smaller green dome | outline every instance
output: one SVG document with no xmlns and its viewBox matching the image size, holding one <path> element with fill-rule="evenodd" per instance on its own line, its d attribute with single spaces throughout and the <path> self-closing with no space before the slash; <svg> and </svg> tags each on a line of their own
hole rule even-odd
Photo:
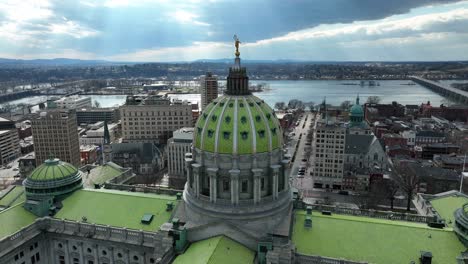
<svg viewBox="0 0 468 264">
<path fill-rule="evenodd" d="M 364 112 L 362 106 L 358 104 L 354 104 L 351 108 L 350 113 L 351 116 L 363 116 L 364 114 Z"/>
<path fill-rule="evenodd" d="M 48 159 L 41 165 L 34 170 L 28 177 L 28 179 L 36 181 L 41 181 L 58 180 L 69 177 L 74 175 L 78 172 L 77 168 L 70 164 L 59 160 L 60 159 Z"/>
</svg>

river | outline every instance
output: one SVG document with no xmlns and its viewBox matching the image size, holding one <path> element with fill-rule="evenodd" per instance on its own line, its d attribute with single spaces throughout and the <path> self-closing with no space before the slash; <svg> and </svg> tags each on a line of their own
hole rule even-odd
<svg viewBox="0 0 468 264">
<path fill-rule="evenodd" d="M 359 81 L 316 80 L 311 80 L 291 81 L 287 80 L 271 81 L 251 81 L 252 84 L 266 83 L 270 88 L 266 91 L 254 94 L 267 102 L 271 107 L 277 102 L 287 102 L 292 99 L 298 99 L 307 102 L 321 103 L 326 96 L 327 103 L 334 105 L 338 105 L 345 100 L 353 101 L 358 94 L 361 98 L 361 102 L 365 102 L 369 96 L 378 96 L 382 99 L 381 103 L 389 103 L 396 101 L 402 104 L 419 104 L 429 101 L 434 105 L 438 105 L 442 103 L 451 103 L 447 99 L 418 84 L 414 85 L 407 85 L 411 81 L 405 80 L 392 80 L 378 81 L 379 86 L 344 85 L 345 84 L 359 84 Z M 125 101 L 125 95 L 91 95 L 93 102 L 98 101 L 102 107 L 109 107 L 122 105 Z M 24 103 L 29 104 L 43 101 L 48 97 L 44 96 L 35 96 L 8 102 L 13 105 Z M 190 101 L 194 103 L 199 103 L 200 99 L 200 94 L 174 94 L 169 97 Z M 444 83 L 448 84 L 454 81 L 444 81 Z M 37 111 L 38 107 L 34 107 L 32 111 Z"/>
</svg>

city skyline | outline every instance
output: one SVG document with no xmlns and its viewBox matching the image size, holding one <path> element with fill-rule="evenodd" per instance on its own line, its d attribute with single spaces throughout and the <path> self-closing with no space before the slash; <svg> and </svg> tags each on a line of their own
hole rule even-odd
<svg viewBox="0 0 468 264">
<path fill-rule="evenodd" d="M 42 0 L 38 1 L 7 1 L 0 3 L 0 50 L 0 57 L 18 59 L 62 58 L 91 59 L 132 62 L 163 62 L 226 58 L 233 53 L 231 40 L 234 33 L 239 34 L 243 43 L 242 57 L 248 60 L 283 59 L 317 61 L 368 61 L 449 60 L 468 60 L 465 50 L 468 37 L 468 1 L 393 1 L 384 3 L 372 1 L 351 1 L 335 0 L 324 3 L 297 1 L 293 4 L 264 1 L 178 1 L 148 0 L 135 2 L 122 0 L 62 2 Z"/>
</svg>

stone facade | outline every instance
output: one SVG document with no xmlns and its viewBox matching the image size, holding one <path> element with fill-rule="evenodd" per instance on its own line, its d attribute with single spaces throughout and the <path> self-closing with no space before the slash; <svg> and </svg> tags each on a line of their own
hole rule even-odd
<svg viewBox="0 0 468 264">
<path fill-rule="evenodd" d="M 183 189 L 186 181 L 185 164 L 185 160 L 186 154 L 191 152 L 191 148 L 193 139 L 193 128 L 183 128 L 173 132 L 173 137 L 168 140 L 167 149 L 167 154 L 169 182 L 169 186 L 173 188 L 179 189 Z"/>
<path fill-rule="evenodd" d="M 183 127 L 191 127 L 193 122 L 192 113 L 192 108 L 191 104 L 183 102 L 175 103 L 171 103 L 169 99 L 156 96 L 150 96 L 147 98 L 134 98 L 136 97 L 127 98 L 127 103 L 120 108 L 122 135 L 124 142 L 148 142 L 160 144 L 165 144 L 171 136 L 173 131 Z"/>
<path fill-rule="evenodd" d="M 172 246 L 173 238 L 163 231 L 156 232 L 138 231 L 86 223 L 61 220 L 46 217 L 38 219 L 35 223 L 0 241 L 0 263 L 10 263 L 19 264 L 23 263 L 46 264 L 101 264 L 106 263 L 125 264 L 168 263 L 173 256 Z"/>
</svg>

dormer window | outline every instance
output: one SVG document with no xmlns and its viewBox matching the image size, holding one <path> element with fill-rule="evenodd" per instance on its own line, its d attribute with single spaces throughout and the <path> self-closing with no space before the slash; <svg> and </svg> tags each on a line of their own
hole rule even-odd
<svg viewBox="0 0 468 264">
<path fill-rule="evenodd" d="M 264 138 L 265 136 L 265 130 L 262 130 L 258 131 L 258 133 L 260 138 Z"/>
<path fill-rule="evenodd" d="M 228 140 L 230 137 L 230 132 L 228 131 L 224 131 L 223 134 L 224 139 Z"/>
<path fill-rule="evenodd" d="M 225 122 L 228 123 L 230 123 L 231 119 L 231 117 L 230 116 L 226 116 L 225 118 Z"/>
<path fill-rule="evenodd" d="M 257 122 L 260 122 L 261 121 L 261 117 L 258 115 L 257 114 L 255 118 Z"/>
<path fill-rule="evenodd" d="M 214 134 L 214 131 L 210 129 L 211 130 L 208 130 L 207 136 L 210 138 L 212 138 Z"/>
</svg>

